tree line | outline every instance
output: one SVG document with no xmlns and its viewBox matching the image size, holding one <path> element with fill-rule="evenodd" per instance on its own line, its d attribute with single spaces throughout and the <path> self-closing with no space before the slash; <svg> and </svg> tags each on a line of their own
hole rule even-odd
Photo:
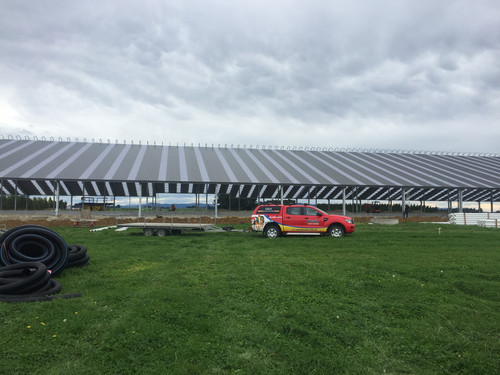
<svg viewBox="0 0 500 375">
<path fill-rule="evenodd" d="M 0 198 L 0 210 L 15 210 L 13 209 L 21 210 L 40 210 L 55 209 L 56 205 L 56 201 L 50 197 L 46 198 L 39 197 L 35 197 L 31 198 L 24 195 L 20 195 L 16 197 L 13 195 L 2 195 Z M 59 209 L 67 209 L 67 202 L 59 199 Z"/>
<path fill-rule="evenodd" d="M 258 203 L 256 198 L 232 197 L 226 194 L 218 194 L 218 207 L 222 209 L 237 210 L 252 210 L 257 207 Z M 398 212 L 402 210 L 401 203 L 395 203 L 391 204 L 387 203 L 377 203 L 377 204 L 361 202 L 352 204 L 351 201 L 346 201 L 346 210 L 349 212 L 374 212 L 374 209 L 379 210 L 381 212 Z M 410 212 L 437 212 L 439 209 L 435 206 L 431 206 L 424 204 L 410 204 Z M 342 210 L 342 203 L 333 203 L 329 204 L 321 203 L 316 206 L 322 210 L 329 211 Z M 280 199 L 271 199 L 259 204 L 280 204 Z M 296 200 L 284 199 L 283 204 L 287 205 L 294 204 Z M 314 200 L 310 203 L 313 204 Z"/>
</svg>

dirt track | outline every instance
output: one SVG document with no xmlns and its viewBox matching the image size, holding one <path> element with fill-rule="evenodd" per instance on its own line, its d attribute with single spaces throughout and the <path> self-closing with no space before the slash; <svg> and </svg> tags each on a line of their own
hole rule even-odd
<svg viewBox="0 0 500 375">
<path fill-rule="evenodd" d="M 77 221 L 81 220 L 79 216 L 63 214 L 56 217 L 52 213 L 49 215 L 30 215 L 29 213 L 20 215 L 12 214 L 0 215 L 0 229 L 7 228 L 11 228 L 21 225 L 37 225 L 47 227 L 74 226 Z M 188 222 L 197 223 L 214 223 L 214 218 L 209 216 L 183 216 L 179 215 L 174 217 L 150 216 L 146 218 L 140 218 L 129 216 L 97 216 L 88 220 L 93 221 L 96 227 L 110 226 L 119 223 L 142 222 L 171 222 L 184 223 Z M 407 220 L 397 216 L 385 216 L 384 214 L 383 219 L 396 218 L 401 222 L 447 222 L 449 218 L 441 216 L 430 216 L 426 215 L 422 216 L 410 216 Z M 217 224 L 250 224 L 250 215 L 246 216 L 232 216 L 228 212 L 228 216 L 218 217 Z M 361 215 L 359 216 L 353 215 L 355 222 L 359 223 L 370 222 L 371 217 L 382 217 L 378 216 Z M 83 219 L 82 223 L 87 222 Z"/>
</svg>

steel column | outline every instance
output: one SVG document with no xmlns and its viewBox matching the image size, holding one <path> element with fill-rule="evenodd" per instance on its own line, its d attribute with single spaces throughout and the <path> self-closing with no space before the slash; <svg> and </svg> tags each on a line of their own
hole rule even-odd
<svg viewBox="0 0 500 375">
<path fill-rule="evenodd" d="M 461 213 L 463 212 L 463 200 L 462 193 L 463 193 L 462 189 L 458 189 L 458 212 Z"/>
<path fill-rule="evenodd" d="M 139 203 L 138 218 L 142 217 L 142 186 L 139 182 L 139 189 L 138 193 L 139 197 Z"/>
<path fill-rule="evenodd" d="M 342 210 L 343 216 L 346 216 L 346 187 L 343 187 L 342 192 Z"/>
<path fill-rule="evenodd" d="M 56 203 L 55 212 L 55 216 L 59 216 L 59 204 L 60 190 L 60 186 L 59 181 L 56 181 Z"/>
<path fill-rule="evenodd" d="M 404 187 L 402 187 L 402 204 L 401 206 L 402 214 L 404 213 L 406 202 L 406 188 Z"/>
</svg>

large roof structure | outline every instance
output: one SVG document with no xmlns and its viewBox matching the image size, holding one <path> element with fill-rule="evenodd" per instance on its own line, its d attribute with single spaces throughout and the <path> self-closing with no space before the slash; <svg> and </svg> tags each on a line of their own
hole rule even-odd
<svg viewBox="0 0 500 375">
<path fill-rule="evenodd" d="M 341 199 L 344 193 L 346 197 L 367 200 L 399 200 L 404 187 L 408 199 L 428 201 L 454 200 L 461 193 L 463 201 L 498 201 L 500 197 L 500 155 L 487 155 L 376 151 L 372 152 L 341 151 L 322 149 L 305 149 L 242 147 L 216 147 L 208 145 L 174 146 L 112 143 L 21 139 L 22 138 L 0 139 L 0 187 L 3 194 L 54 195 L 57 182 L 62 196 L 153 196 L 159 193 L 187 193 L 204 194 L 217 192 L 234 196 L 271 198 L 282 196 L 289 198 Z"/>
</svg>

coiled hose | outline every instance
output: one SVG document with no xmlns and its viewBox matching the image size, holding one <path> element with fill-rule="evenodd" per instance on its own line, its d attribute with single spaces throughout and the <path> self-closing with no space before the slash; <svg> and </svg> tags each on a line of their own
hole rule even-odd
<svg viewBox="0 0 500 375">
<path fill-rule="evenodd" d="M 47 268 L 43 263 L 35 262 L 24 262 L 15 264 L 0 268 L 0 301 L 13 302 L 37 300 L 45 299 L 48 295 L 58 293 L 61 288 L 61 284 L 51 278 L 51 274 L 48 272 Z"/>
<path fill-rule="evenodd" d="M 55 232 L 45 227 L 30 225 L 23 225 L 11 229 L 3 233 L 0 237 L 0 266 L 7 266 L 0 269 L 0 301 L 35 301 L 52 299 L 57 297 L 48 295 L 60 292 L 61 285 L 50 277 L 60 273 L 64 268 L 88 265 L 89 259 L 86 247 L 79 245 L 67 245 L 63 238 Z M 80 294 L 66 295 L 60 297 L 68 298 L 80 296 Z"/>
<path fill-rule="evenodd" d="M 68 261 L 65 268 L 74 267 L 79 267 L 87 265 L 89 262 L 90 257 L 87 253 L 87 248 L 81 245 L 69 245 L 68 250 Z"/>
<path fill-rule="evenodd" d="M 64 269 L 68 259 L 68 247 L 64 239 L 55 232 L 45 227 L 30 225 L 22 225 L 8 230 L 0 236 L 0 262 L 5 266 L 18 263 L 27 262 L 39 262 L 45 264 L 50 272 L 55 276 Z"/>
</svg>

